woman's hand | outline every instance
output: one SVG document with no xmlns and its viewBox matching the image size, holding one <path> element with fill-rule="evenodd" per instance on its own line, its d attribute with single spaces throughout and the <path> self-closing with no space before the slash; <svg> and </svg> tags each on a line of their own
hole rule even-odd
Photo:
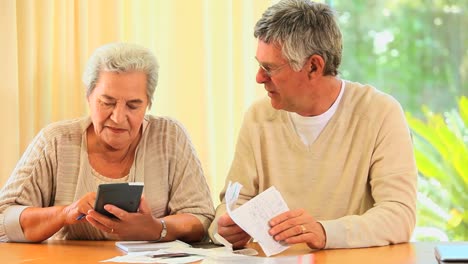
<svg viewBox="0 0 468 264">
<path fill-rule="evenodd" d="M 94 192 L 89 192 L 81 198 L 73 203 L 63 208 L 62 212 L 64 219 L 64 225 L 69 225 L 78 223 L 80 221 L 85 221 L 84 217 L 78 218 L 81 216 L 86 214 L 89 210 L 93 209 L 96 198 L 96 193 Z"/>
<path fill-rule="evenodd" d="M 116 216 L 116 218 L 111 218 L 101 214 L 93 210 L 89 210 L 87 213 L 86 220 L 95 227 L 105 232 L 113 234 L 121 240 L 156 240 L 159 238 L 162 228 L 162 223 L 152 216 L 151 211 L 144 197 L 142 195 L 138 212 L 134 213 L 130 213 L 115 206 L 110 204 L 105 205 L 104 209 Z"/>
<path fill-rule="evenodd" d="M 93 208 L 96 196 L 96 193 L 88 193 L 77 201 L 67 206 L 35 207 L 28 207 L 20 214 L 20 224 L 26 239 L 31 242 L 39 242 L 49 238 L 65 226 L 75 224 L 86 220 L 77 220 L 78 216 L 85 213 Z"/>
</svg>

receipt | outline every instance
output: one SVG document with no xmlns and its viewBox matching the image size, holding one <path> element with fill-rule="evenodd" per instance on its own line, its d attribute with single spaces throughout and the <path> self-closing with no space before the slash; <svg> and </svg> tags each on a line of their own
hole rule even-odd
<svg viewBox="0 0 468 264">
<path fill-rule="evenodd" d="M 289 246 L 274 240 L 272 236 L 268 233 L 270 227 L 268 223 L 272 218 L 280 214 L 289 210 L 288 206 L 279 192 L 274 186 L 269 188 L 241 206 L 235 209 L 235 205 L 238 199 L 242 185 L 237 182 L 233 183 L 229 182 L 226 192 L 225 197 L 227 212 L 234 222 L 256 240 L 262 248 L 266 256 L 277 254 L 289 248 Z"/>
</svg>

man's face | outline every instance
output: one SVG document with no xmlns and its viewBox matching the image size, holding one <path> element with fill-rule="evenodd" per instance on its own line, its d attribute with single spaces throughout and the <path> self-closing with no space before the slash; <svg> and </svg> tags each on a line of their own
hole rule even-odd
<svg viewBox="0 0 468 264">
<path fill-rule="evenodd" d="M 261 66 L 258 71 L 256 77 L 256 81 L 261 84 L 264 84 L 264 87 L 270 97 L 273 108 L 277 109 L 281 109 L 292 112 L 300 112 L 307 98 L 305 98 L 309 90 L 308 83 L 308 73 L 303 68 L 298 72 L 294 71 L 288 63 L 288 61 L 282 56 L 281 47 L 272 43 L 268 44 L 258 39 L 256 58 Z M 271 73 L 269 77 L 267 71 Z"/>
<path fill-rule="evenodd" d="M 94 129 L 98 142 L 108 148 L 116 150 L 128 148 L 131 143 L 137 139 L 144 117 L 148 103 L 146 92 L 147 78 L 146 74 L 142 72 L 128 72 L 124 73 L 108 72 L 102 71 L 99 75 L 95 88 L 88 98 L 88 102 L 90 109 L 91 117 Z"/>
</svg>

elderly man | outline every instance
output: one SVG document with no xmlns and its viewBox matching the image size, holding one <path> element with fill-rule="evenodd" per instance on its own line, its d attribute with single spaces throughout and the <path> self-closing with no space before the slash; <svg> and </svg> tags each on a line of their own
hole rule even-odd
<svg viewBox="0 0 468 264">
<path fill-rule="evenodd" d="M 342 52 L 342 37 L 333 11 L 325 4 L 302 0 L 283 0 L 267 9 L 256 25 L 254 34 L 258 41 L 256 56 L 259 66 L 256 78 L 257 82 L 263 84 L 269 97 L 255 103 L 247 112 L 238 139 L 235 156 L 226 182 L 240 182 L 243 186 L 239 200 L 241 204 L 246 202 L 271 186 L 275 186 L 282 194 L 291 210 L 270 219 L 270 234 L 276 240 L 291 244 L 306 243 L 311 248 L 346 248 L 380 246 L 408 241 L 415 226 L 416 187 L 417 173 L 410 134 L 401 106 L 395 99 L 371 86 L 340 79 L 338 73 Z M 251 238 L 227 214 L 224 199 L 217 209 L 215 219 L 210 228 L 210 236 L 217 232 L 236 247 L 243 247 Z M 220 193 L 220 199 L 224 198 L 225 189 Z"/>
</svg>

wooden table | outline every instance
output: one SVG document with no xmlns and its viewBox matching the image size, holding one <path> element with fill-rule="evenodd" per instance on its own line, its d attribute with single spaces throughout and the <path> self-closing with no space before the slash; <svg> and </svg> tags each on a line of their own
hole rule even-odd
<svg viewBox="0 0 468 264">
<path fill-rule="evenodd" d="M 348 249 L 334 249 L 315 251 L 311 250 L 304 244 L 294 246 L 279 255 L 285 256 L 313 253 L 314 255 L 314 264 L 362 264 L 366 263 L 385 264 L 437 264 L 434 253 L 434 247 L 439 243 L 433 243 L 420 242 L 416 243 L 406 243 L 402 244 L 379 247 Z M 254 248 L 260 251 L 258 245 L 255 245 Z"/>
<path fill-rule="evenodd" d="M 7 264 L 20 263 L 32 264 L 41 263 L 95 263 L 126 253 L 116 248 L 113 241 L 50 241 L 39 244 L 0 243 L 0 263 L 9 263 Z M 308 249 L 306 245 L 296 245 L 279 255 L 284 256 L 307 254 L 314 253 L 315 264 L 347 263 L 352 264 L 356 263 L 399 264 L 423 263 L 426 264 L 437 264 L 434 254 L 434 247 L 438 243 L 431 243 L 420 242 L 416 243 L 409 243 L 380 247 L 356 249 L 342 249 L 313 251 Z M 249 245 L 262 252 L 257 244 Z"/>
</svg>

